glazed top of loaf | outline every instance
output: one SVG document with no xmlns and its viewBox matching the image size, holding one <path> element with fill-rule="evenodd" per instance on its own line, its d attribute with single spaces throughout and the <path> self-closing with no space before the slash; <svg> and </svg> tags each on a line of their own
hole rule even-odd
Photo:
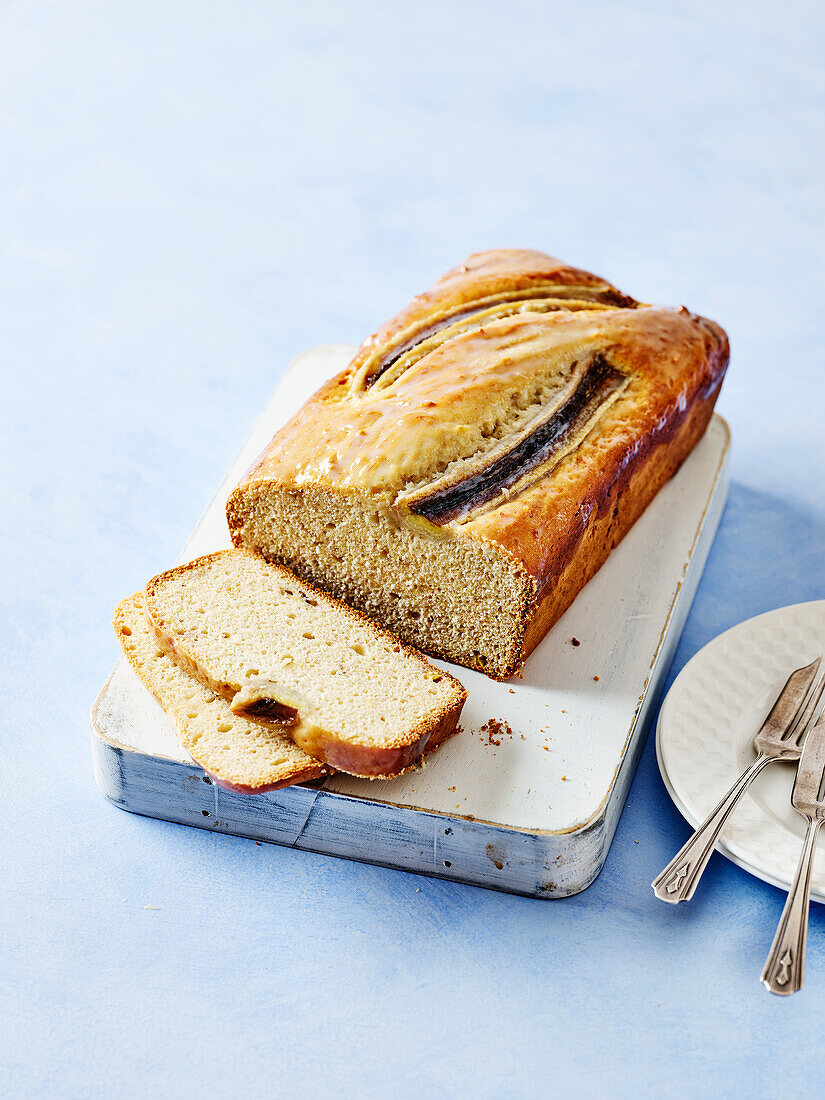
<svg viewBox="0 0 825 1100">
<path fill-rule="evenodd" d="M 686 310 L 641 305 L 602 279 L 536 251 L 500 250 L 476 254 L 448 273 L 363 343 L 347 369 L 324 387 L 278 432 L 247 478 L 297 486 L 313 485 L 380 498 L 389 509 L 435 533 L 461 532 L 508 543 L 508 528 L 517 522 L 518 541 L 565 520 L 565 511 L 596 499 L 600 482 L 609 486 L 632 456 L 668 438 L 696 401 L 712 395 L 720 383 L 728 360 L 727 336 L 719 326 Z"/>
</svg>

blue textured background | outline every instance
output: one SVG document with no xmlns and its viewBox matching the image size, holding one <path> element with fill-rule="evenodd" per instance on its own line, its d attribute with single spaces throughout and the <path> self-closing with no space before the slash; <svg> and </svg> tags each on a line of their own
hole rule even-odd
<svg viewBox="0 0 825 1100">
<path fill-rule="evenodd" d="M 94 789 L 88 743 L 88 708 L 118 653 L 108 622 L 114 603 L 171 562 L 290 357 L 313 343 L 357 340 L 467 252 L 490 246 L 537 246 L 605 275 L 633 294 L 688 305 L 723 321 L 732 337 L 734 363 L 719 405 L 735 435 L 731 498 L 673 669 L 724 628 L 768 608 L 825 595 L 825 434 L 823 430 L 825 17 L 816 3 L 384 3 L 144 3 L 0 3 L 0 331 L 2 342 L 2 735 L 0 833 L 0 1093 L 9 1097 L 372 1096 L 821 1096 L 825 995 L 825 909 L 813 907 L 807 989 L 790 1001 L 772 999 L 757 982 L 783 898 L 715 855 L 699 898 L 675 911 L 654 901 L 648 883 L 689 832 L 664 792 L 649 743 L 603 875 L 585 894 L 552 905 L 177 827 L 115 811 Z"/>
</svg>

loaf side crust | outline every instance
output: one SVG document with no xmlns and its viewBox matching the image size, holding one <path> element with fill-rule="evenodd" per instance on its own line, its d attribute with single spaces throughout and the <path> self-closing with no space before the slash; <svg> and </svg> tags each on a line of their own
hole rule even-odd
<svg viewBox="0 0 825 1100">
<path fill-rule="evenodd" d="M 581 590 L 603 565 L 611 552 L 629 532 L 659 491 L 676 472 L 704 434 L 711 418 L 718 390 L 695 404 L 667 442 L 651 448 L 644 458 L 622 472 L 621 476 L 605 491 L 599 504 L 592 513 L 586 528 L 560 549 L 551 582 L 550 575 L 525 627 L 521 662 L 525 660 L 572 603 Z"/>
</svg>

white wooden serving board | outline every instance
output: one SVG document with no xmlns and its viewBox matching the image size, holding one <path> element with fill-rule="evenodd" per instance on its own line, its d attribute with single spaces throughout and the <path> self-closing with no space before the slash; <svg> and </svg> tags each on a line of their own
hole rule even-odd
<svg viewBox="0 0 825 1100">
<path fill-rule="evenodd" d="M 395 780 L 372 782 L 339 775 L 317 783 L 251 797 L 228 792 L 213 785 L 180 745 L 163 712 L 122 658 L 99 696 L 91 715 L 96 776 L 103 793 L 119 807 L 151 816 L 543 898 L 569 895 L 589 886 L 603 865 L 651 719 L 720 518 L 727 489 L 728 428 L 715 416 L 704 439 L 526 663 L 521 675 L 501 684 L 457 665 L 449 668 L 469 690 L 459 733 L 416 770 Z M 223 506 L 228 494 L 276 430 L 320 384 L 346 365 L 354 349 L 332 344 L 307 351 L 290 366 L 178 560 L 185 561 L 229 545 Z M 482 729 L 492 718 L 513 732 Z"/>
</svg>

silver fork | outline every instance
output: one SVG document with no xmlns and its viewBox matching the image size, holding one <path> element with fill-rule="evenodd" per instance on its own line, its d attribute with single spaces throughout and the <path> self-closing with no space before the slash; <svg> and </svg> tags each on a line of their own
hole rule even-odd
<svg viewBox="0 0 825 1100">
<path fill-rule="evenodd" d="M 799 864 L 761 978 L 762 982 L 770 992 L 781 995 L 789 995 L 799 990 L 803 985 L 811 874 L 819 829 L 825 819 L 825 717 L 821 719 L 807 737 L 798 768 L 792 796 L 792 805 L 809 823 Z"/>
<path fill-rule="evenodd" d="M 652 884 L 654 892 L 660 900 L 671 903 L 689 900 L 693 895 L 703 872 L 714 850 L 716 842 L 728 818 L 743 794 L 766 766 L 774 761 L 798 759 L 801 753 L 801 744 L 814 716 L 825 686 L 825 676 L 814 682 L 822 660 L 822 656 L 791 674 L 754 740 L 757 758 L 739 779 Z"/>
</svg>

